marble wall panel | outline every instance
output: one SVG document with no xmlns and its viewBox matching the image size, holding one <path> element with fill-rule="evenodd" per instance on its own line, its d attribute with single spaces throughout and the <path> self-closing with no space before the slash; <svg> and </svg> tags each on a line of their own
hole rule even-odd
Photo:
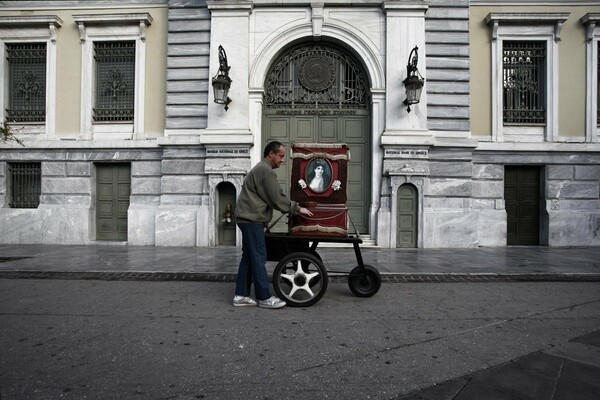
<svg viewBox="0 0 600 400">
<path fill-rule="evenodd" d="M 155 245 L 155 231 L 156 211 L 156 207 L 130 205 L 128 212 L 128 244 L 135 245 Z"/>
<path fill-rule="evenodd" d="M 549 211 L 549 246 L 600 246 L 600 212 L 566 211 Z"/>
<path fill-rule="evenodd" d="M 500 246 L 506 246 L 507 228 L 507 213 L 503 210 L 480 210 L 478 214 L 479 216 L 479 225 L 478 240 L 479 246 L 495 247 Z"/>
<path fill-rule="evenodd" d="M 171 147 L 165 146 L 163 150 L 163 159 L 179 159 L 186 158 L 197 159 L 201 159 L 206 157 L 206 149 L 202 147 L 194 146 L 196 147 Z"/>
<path fill-rule="evenodd" d="M 85 162 L 70 162 L 66 164 L 66 176 L 91 176 L 91 163 Z"/>
<path fill-rule="evenodd" d="M 40 233 L 41 220 L 39 216 L 41 212 L 37 209 L 22 209 L 0 208 L 0 239 L 1 243 L 11 243 L 26 244 L 39 243 L 41 234 Z"/>
<path fill-rule="evenodd" d="M 66 195 L 62 194 L 53 194 L 49 195 L 44 194 L 40 195 L 40 204 L 49 205 L 62 205 L 66 204 Z"/>
<path fill-rule="evenodd" d="M 156 206 L 160 204 L 161 202 L 161 196 L 159 195 L 133 195 L 133 193 L 130 197 L 130 204 L 133 205 L 152 205 Z"/>
<path fill-rule="evenodd" d="M 464 177 L 468 178 L 472 177 L 473 171 L 473 165 L 469 162 L 435 162 L 431 161 L 429 165 L 430 176 L 441 177 Z"/>
<path fill-rule="evenodd" d="M 0 161 L 0 177 L 5 177 L 6 175 L 7 163 L 3 161 Z"/>
<path fill-rule="evenodd" d="M 460 148 L 442 148 L 438 147 L 433 149 L 429 152 L 429 158 L 432 160 L 458 160 L 471 161 L 473 157 L 473 151 L 469 148 L 462 149 Z"/>
<path fill-rule="evenodd" d="M 480 210 L 489 210 L 493 209 L 498 210 L 505 210 L 504 203 L 504 199 L 487 199 L 472 199 L 472 208 Z"/>
<path fill-rule="evenodd" d="M 391 233 L 391 212 L 389 208 L 380 208 L 377 215 L 377 245 L 386 248 L 394 247 L 396 246 L 395 242 L 394 244 L 390 243 Z"/>
<path fill-rule="evenodd" d="M 41 165 L 41 172 L 43 177 L 52 176 L 59 176 L 63 177 L 66 176 L 66 162 L 42 162 Z"/>
<path fill-rule="evenodd" d="M 86 194 L 91 193 L 91 180 L 88 178 L 78 178 L 74 177 L 66 178 L 43 177 L 41 184 L 42 193 L 47 194 L 59 194 L 63 193 L 76 194 Z"/>
<path fill-rule="evenodd" d="M 575 165 L 575 180 L 591 180 L 600 181 L 600 165 L 585 165 L 587 166 L 579 165 Z"/>
<path fill-rule="evenodd" d="M 92 199 L 91 195 L 87 194 L 79 195 L 55 194 L 48 195 L 40 195 L 40 204 L 44 206 L 51 206 L 62 205 L 71 207 L 82 208 L 92 208 Z"/>
<path fill-rule="evenodd" d="M 203 194 L 208 192 L 207 184 L 207 180 L 205 176 L 196 176 L 172 175 L 167 176 L 162 176 L 161 181 L 162 193 L 167 194 Z"/>
<path fill-rule="evenodd" d="M 473 212 L 435 212 L 426 210 L 423 215 L 424 221 L 424 248 L 465 248 L 478 246 L 479 220 L 478 214 Z"/>
<path fill-rule="evenodd" d="M 548 180 L 569 180 L 573 179 L 573 165 L 548 165 L 546 168 L 546 175 Z"/>
<path fill-rule="evenodd" d="M 120 161 L 127 162 L 139 160 L 155 160 L 161 158 L 161 152 L 149 149 L 137 150 L 130 150 L 94 150 L 86 151 L 70 152 L 66 155 L 68 160 L 75 161 L 85 161 L 108 162 Z"/>
<path fill-rule="evenodd" d="M 241 171 L 249 171 L 251 167 L 251 163 L 249 158 L 211 158 L 206 160 L 205 167 L 205 173 L 233 173 Z"/>
<path fill-rule="evenodd" d="M 85 195 L 66 195 L 65 198 L 65 202 L 67 206 L 72 207 L 77 207 L 88 208 L 92 207 L 92 199 L 91 195 L 87 194 L 83 194 Z"/>
<path fill-rule="evenodd" d="M 141 176 L 159 176 L 163 173 L 161 171 L 162 161 L 137 161 L 132 163 L 131 171 L 132 177 Z"/>
<path fill-rule="evenodd" d="M 473 178 L 476 179 L 500 180 L 504 180 L 504 166 L 496 164 L 473 164 Z"/>
<path fill-rule="evenodd" d="M 600 188 L 598 183 L 585 181 L 581 182 L 567 181 L 548 181 L 546 184 L 546 198 L 550 199 L 554 198 L 563 199 L 598 199 L 600 195 Z"/>
<path fill-rule="evenodd" d="M 72 208 L 51 206 L 49 207 L 40 207 L 36 209 L 0 209 L 0 243 L 28 244 L 89 244 L 89 231 L 90 211 L 82 208 Z"/>
<path fill-rule="evenodd" d="M 41 223 L 39 232 L 36 232 L 36 236 L 41 236 L 38 243 L 47 244 L 88 244 L 90 241 L 90 225 L 91 211 L 85 208 L 67 207 L 40 207 L 40 215 Z"/>
<path fill-rule="evenodd" d="M 504 181 L 490 181 L 474 180 L 472 183 L 472 196 L 475 198 L 504 198 Z"/>
<path fill-rule="evenodd" d="M 466 208 L 470 208 L 471 204 L 471 199 L 464 198 L 460 197 L 425 197 L 423 200 L 423 204 L 424 208 L 428 209 L 441 210 L 449 209 L 456 210 L 461 210 Z"/>
<path fill-rule="evenodd" d="M 476 152 L 473 159 L 478 163 L 510 165 L 525 165 L 529 164 L 534 165 L 573 165 L 578 164 L 587 165 L 600 164 L 600 156 L 592 153 L 573 153 L 563 152 L 559 153 L 545 152 L 514 152 L 508 153 Z"/>
<path fill-rule="evenodd" d="M 161 169 L 163 174 L 169 175 L 196 175 L 204 173 L 204 160 L 191 160 L 171 159 L 167 159 L 162 161 Z"/>
<path fill-rule="evenodd" d="M 436 178 L 429 178 L 429 184 L 425 186 L 424 194 L 427 196 L 437 196 L 460 197 L 470 197 L 472 192 L 472 181 L 469 179 L 458 179 Z"/>
<path fill-rule="evenodd" d="M 169 195 L 171 194 L 163 194 L 160 199 L 160 205 L 179 205 L 184 206 L 201 205 L 203 202 L 203 197 L 205 196 L 199 195 L 195 195 L 175 194 Z"/>
<path fill-rule="evenodd" d="M 600 200 L 589 200 L 591 199 L 583 200 L 571 200 L 560 199 L 556 200 L 552 200 L 548 201 L 549 205 L 546 206 L 548 210 L 591 210 L 595 211 L 600 212 Z"/>
<path fill-rule="evenodd" d="M 157 246 L 196 246 L 196 228 L 197 208 L 191 207 L 185 207 L 171 208 L 160 207 L 156 210 L 155 225 L 155 242 Z"/>
<path fill-rule="evenodd" d="M 133 177 L 131 181 L 131 191 L 132 195 L 161 195 L 161 177 Z"/>
</svg>

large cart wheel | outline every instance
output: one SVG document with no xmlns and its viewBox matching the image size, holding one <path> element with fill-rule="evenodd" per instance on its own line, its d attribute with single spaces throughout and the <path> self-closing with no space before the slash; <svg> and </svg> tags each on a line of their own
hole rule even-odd
<svg viewBox="0 0 600 400">
<path fill-rule="evenodd" d="M 364 265 L 364 268 L 360 266 L 355 267 L 351 272 L 348 281 L 350 289 L 357 297 L 370 297 L 377 293 L 381 286 L 381 279 L 380 274 L 377 269 L 370 265 Z"/>
<path fill-rule="evenodd" d="M 310 306 L 317 302 L 323 295 L 327 289 L 328 281 L 327 273 L 321 261 L 312 254 L 303 252 L 296 252 L 288 255 L 281 259 L 275 268 L 273 274 L 273 283 L 274 289 L 278 296 L 290 306 L 297 307 Z"/>
</svg>

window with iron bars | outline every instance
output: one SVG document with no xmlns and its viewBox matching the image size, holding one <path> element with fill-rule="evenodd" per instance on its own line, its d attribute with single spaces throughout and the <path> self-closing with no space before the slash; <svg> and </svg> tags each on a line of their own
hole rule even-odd
<svg viewBox="0 0 600 400">
<path fill-rule="evenodd" d="M 19 44 L 6 44 L 6 53 L 8 69 L 8 83 L 7 87 L 8 97 L 8 106 L 6 110 L 6 122 L 13 123 L 33 123 L 45 121 L 46 83 L 46 43 L 21 43 Z"/>
<path fill-rule="evenodd" d="M 37 208 L 40 202 L 41 186 L 41 163 L 8 163 L 9 207 L 14 208 Z"/>
<path fill-rule="evenodd" d="M 503 120 L 505 125 L 543 125 L 546 121 L 546 43 L 541 41 L 503 41 Z"/>
<path fill-rule="evenodd" d="M 93 121 L 98 122 L 132 122 L 134 117 L 135 83 L 135 41 L 118 41 L 102 42 L 94 42 L 94 54 L 96 73 L 96 85 L 95 106 L 93 110 Z"/>
</svg>

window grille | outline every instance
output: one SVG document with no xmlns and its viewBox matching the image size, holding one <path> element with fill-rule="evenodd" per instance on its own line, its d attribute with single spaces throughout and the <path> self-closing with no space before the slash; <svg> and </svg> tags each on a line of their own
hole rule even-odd
<svg viewBox="0 0 600 400">
<path fill-rule="evenodd" d="M 46 43 L 23 43 L 21 44 L 6 44 L 6 53 L 8 68 L 8 106 L 6 110 L 6 121 L 19 123 L 30 122 L 45 122 L 46 84 Z"/>
<path fill-rule="evenodd" d="M 530 41 L 503 41 L 503 119 L 505 124 L 546 124 L 546 43 Z"/>
<path fill-rule="evenodd" d="M 122 122 L 133 121 L 134 113 L 135 67 L 135 41 L 119 41 L 117 42 L 94 42 L 94 57 L 96 65 L 96 105 L 93 111 L 93 120 L 97 122 Z"/>
<path fill-rule="evenodd" d="M 41 163 L 8 163 L 10 197 L 9 198 L 9 207 L 14 208 L 36 208 L 39 206 L 41 190 Z"/>
<path fill-rule="evenodd" d="M 325 45 L 316 46 L 312 44 L 299 46 L 280 58 L 272 68 L 267 78 L 266 107 L 273 109 L 365 109 L 369 106 L 368 83 L 364 74 L 358 64 L 348 55 L 335 48 Z"/>
</svg>

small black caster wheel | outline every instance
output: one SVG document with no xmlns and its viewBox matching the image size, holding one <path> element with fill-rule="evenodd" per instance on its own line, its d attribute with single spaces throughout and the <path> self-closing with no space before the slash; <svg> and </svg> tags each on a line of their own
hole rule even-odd
<svg viewBox="0 0 600 400">
<path fill-rule="evenodd" d="M 348 283 L 351 291 L 358 297 L 370 297 L 377 293 L 381 286 L 381 277 L 377 269 L 369 265 L 364 265 L 364 268 L 359 266 L 356 267 L 352 270 L 348 279 Z"/>
</svg>

